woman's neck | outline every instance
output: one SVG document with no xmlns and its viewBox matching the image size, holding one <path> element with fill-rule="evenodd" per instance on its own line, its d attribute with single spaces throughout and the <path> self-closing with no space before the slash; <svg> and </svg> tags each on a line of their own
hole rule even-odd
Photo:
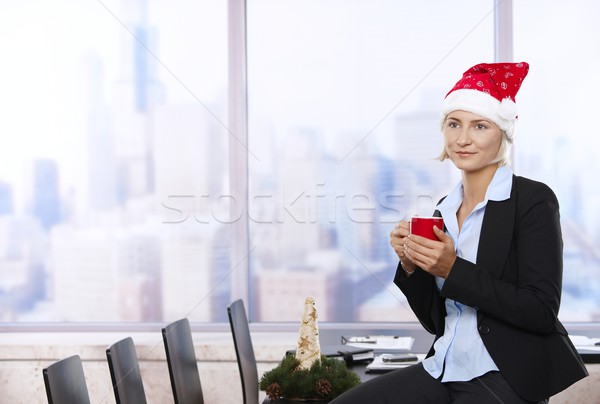
<svg viewBox="0 0 600 404">
<path fill-rule="evenodd" d="M 493 164 L 475 172 L 462 171 L 463 197 L 463 205 L 468 205 L 471 209 L 480 202 L 484 200 L 487 189 L 493 178 L 495 173 L 499 167 L 498 164 Z"/>
</svg>

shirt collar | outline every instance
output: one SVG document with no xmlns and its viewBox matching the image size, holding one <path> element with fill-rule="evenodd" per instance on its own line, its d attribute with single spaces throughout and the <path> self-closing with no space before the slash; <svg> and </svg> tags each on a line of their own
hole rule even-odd
<svg viewBox="0 0 600 404">
<path fill-rule="evenodd" d="M 509 199 L 512 187 L 512 180 L 513 172 L 508 166 L 500 166 L 496 171 L 487 189 L 484 201 L 477 205 L 479 206 L 487 204 L 487 200 L 500 201 Z M 444 212 L 450 212 L 455 213 L 462 202 L 463 196 L 463 185 L 461 180 L 451 191 L 443 201 L 437 207 L 444 217 Z"/>
<path fill-rule="evenodd" d="M 513 172 L 509 167 L 505 166 L 500 166 L 497 170 L 486 192 L 485 201 L 491 200 L 494 201 L 501 201 L 509 199 L 511 193 Z"/>
</svg>

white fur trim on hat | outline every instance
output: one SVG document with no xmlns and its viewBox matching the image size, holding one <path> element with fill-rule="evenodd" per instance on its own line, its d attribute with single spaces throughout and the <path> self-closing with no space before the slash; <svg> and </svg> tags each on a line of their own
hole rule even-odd
<svg viewBox="0 0 600 404">
<path fill-rule="evenodd" d="M 486 118 L 498 125 L 505 132 L 511 142 L 514 138 L 514 128 L 517 115 L 517 107 L 515 102 L 507 98 L 500 101 L 494 97 L 482 91 L 470 89 L 459 89 L 448 94 L 444 100 L 442 107 L 442 126 L 448 114 L 457 110 L 462 110 L 476 114 Z"/>
</svg>

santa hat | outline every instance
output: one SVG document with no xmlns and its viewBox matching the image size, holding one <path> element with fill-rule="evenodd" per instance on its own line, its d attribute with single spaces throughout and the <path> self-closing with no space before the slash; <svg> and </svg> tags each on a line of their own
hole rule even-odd
<svg viewBox="0 0 600 404">
<path fill-rule="evenodd" d="M 528 63 L 522 62 L 518 63 L 483 63 L 475 65 L 466 71 L 463 76 L 447 94 L 444 100 L 442 108 L 442 124 L 449 113 L 456 110 L 464 110 L 484 117 L 495 123 L 505 131 L 510 141 L 514 140 L 514 127 L 517 116 L 517 107 L 515 101 L 515 97 L 529 69 Z"/>
</svg>

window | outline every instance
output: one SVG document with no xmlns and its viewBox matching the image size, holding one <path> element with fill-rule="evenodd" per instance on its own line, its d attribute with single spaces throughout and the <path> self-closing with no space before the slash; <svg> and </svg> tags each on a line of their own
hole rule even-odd
<svg viewBox="0 0 600 404">
<path fill-rule="evenodd" d="M 321 320 L 338 322 L 371 321 L 416 321 L 399 290 L 391 284 L 396 260 L 388 242 L 389 231 L 400 218 L 417 213 L 431 215 L 436 202 L 456 181 L 457 171 L 435 159 L 442 147 L 438 118 L 441 101 L 452 84 L 470 64 L 493 59 L 493 2 L 436 2 L 434 7 L 416 2 L 380 1 L 332 1 L 250 0 L 248 9 L 249 145 L 255 157 L 250 157 L 250 272 L 251 314 L 254 321 L 296 321 L 304 296 L 315 296 Z"/>
<path fill-rule="evenodd" d="M 524 60 L 530 62 L 530 72 L 519 95 L 518 102 L 521 111 L 515 141 L 515 169 L 519 174 L 546 182 L 555 192 L 560 202 L 564 249 L 563 292 L 560 319 L 569 322 L 600 321 L 600 238 L 598 204 L 600 193 L 597 186 L 597 175 L 600 170 L 597 155 L 600 145 L 600 139 L 594 128 L 593 118 L 597 112 L 596 96 L 600 90 L 600 83 L 596 78 L 600 54 L 600 47 L 595 39 L 600 36 L 600 28 L 593 16 L 600 12 L 600 5 L 593 2 L 577 1 L 566 4 L 556 1 L 544 3 L 544 7 L 530 2 L 514 2 L 515 60 Z"/>
<path fill-rule="evenodd" d="M 25 0 L 0 3 L 0 110 L 0 319 L 5 323 L 153 323 L 185 317 L 196 323 L 227 322 L 225 306 L 244 289 L 252 322 L 296 322 L 305 296 L 315 295 L 322 322 L 381 322 L 416 321 L 403 297 L 391 282 L 397 261 L 388 243 L 388 232 L 401 217 L 431 213 L 435 204 L 459 179 L 453 166 L 435 160 L 441 149 L 439 106 L 449 87 L 469 65 L 494 58 L 494 2 L 362 0 L 247 0 L 248 170 L 235 162 L 229 143 L 240 141 L 228 126 L 229 95 L 228 90 L 228 1 L 156 0 L 90 2 Z M 600 30 L 592 18 L 600 6 L 584 1 L 565 3 L 554 0 L 547 5 L 513 2 L 514 59 L 528 61 L 532 68 L 518 98 L 521 115 L 514 152 L 515 173 L 548 182 L 560 199 L 565 247 L 563 303 L 560 316 L 563 321 L 598 321 L 600 237 L 594 176 L 598 169 L 594 153 L 600 141 L 589 123 L 599 85 L 594 76 Z M 238 212 L 230 206 L 240 191 L 228 178 L 249 177 L 249 197 Z M 240 232 L 233 222 L 247 218 L 249 230 Z M 496 35 L 509 36 L 506 25 Z"/>
<path fill-rule="evenodd" d="M 117 1 L 83 2 L 64 0 L 49 2 L 28 0 L 4 2 L 0 6 L 0 48 L 4 57 L 0 70 L 1 133 L 0 164 L 0 316 L 6 322 L 153 322 L 187 316 L 193 321 L 225 321 L 230 285 L 222 280 L 228 272 L 228 228 L 218 221 L 206 219 L 228 211 L 214 196 L 228 192 L 227 121 L 227 2 L 177 0 L 173 2 L 143 1 L 131 2 Z"/>
</svg>

